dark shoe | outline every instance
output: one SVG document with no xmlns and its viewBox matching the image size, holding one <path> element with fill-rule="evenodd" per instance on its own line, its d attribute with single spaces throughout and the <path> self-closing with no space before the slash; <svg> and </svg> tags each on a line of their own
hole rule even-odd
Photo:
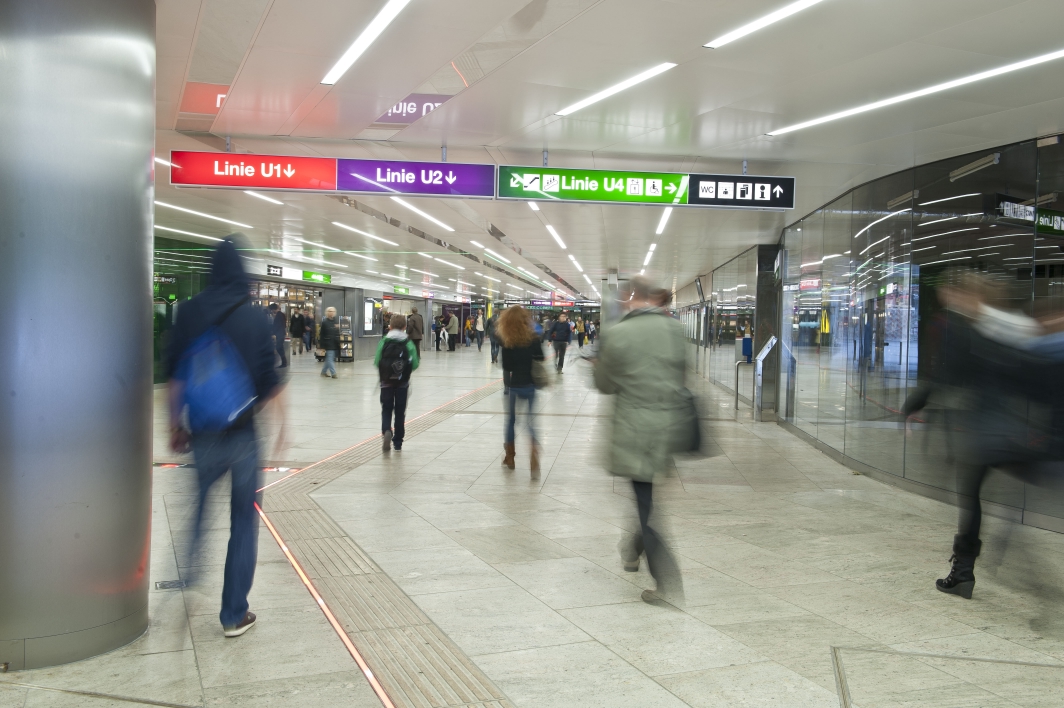
<svg viewBox="0 0 1064 708">
<path fill-rule="evenodd" d="M 951 569 L 947 577 L 936 581 L 936 587 L 939 591 L 960 596 L 966 599 L 971 599 L 975 583 L 974 572 L 974 563 L 981 551 L 981 541 L 977 540 L 973 541 L 956 534 L 953 546 L 953 554 L 950 559 Z"/>
<path fill-rule="evenodd" d="M 398 452 L 402 450 L 402 448 L 401 444 L 396 444 L 394 447 L 394 451 Z"/>
<path fill-rule="evenodd" d="M 240 623 L 232 626 L 223 626 L 224 637 L 231 638 L 240 636 L 253 627 L 256 621 L 256 615 L 248 610 Z"/>
<path fill-rule="evenodd" d="M 389 452 L 391 449 L 391 443 L 393 435 L 393 430 L 388 430 L 383 432 L 382 439 L 382 450 L 385 452 Z"/>
<path fill-rule="evenodd" d="M 515 469 L 515 443 L 505 443 L 504 445 L 505 455 L 502 464 L 506 467 L 511 470 Z"/>
</svg>

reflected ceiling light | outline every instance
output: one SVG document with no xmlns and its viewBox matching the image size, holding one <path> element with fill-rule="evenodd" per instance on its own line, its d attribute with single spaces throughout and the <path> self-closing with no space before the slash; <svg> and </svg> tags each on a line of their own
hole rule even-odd
<svg viewBox="0 0 1064 708">
<path fill-rule="evenodd" d="M 331 222 L 333 225 L 378 241 L 380 241 L 393 246 L 398 246 L 398 244 L 389 240 L 382 238 L 342 223 L 333 221 L 335 222 Z"/>
<path fill-rule="evenodd" d="M 343 250 L 336 248 L 323 244 L 308 241 L 303 239 L 292 237 L 296 241 L 305 244 L 317 247 L 326 250 L 336 252 L 343 252 Z"/>
<path fill-rule="evenodd" d="M 716 49 L 777 22 L 821 2 L 823 0 L 798 0 L 743 26 L 705 44 L 704 47 Z"/>
<path fill-rule="evenodd" d="M 950 231 L 912 239 L 913 242 L 917 241 L 924 240 L 931 238 L 935 238 L 947 235 L 963 232 L 978 230 L 978 227 L 972 227 Z"/>
<path fill-rule="evenodd" d="M 475 274 L 495 282 L 502 282 L 501 280 L 478 272 L 475 273 Z"/>
<path fill-rule="evenodd" d="M 776 136 L 862 113 L 979 81 L 1058 59 L 1064 57 L 1064 49 L 976 74 L 946 82 L 908 93 L 875 102 L 769 132 L 768 136 Z"/>
<path fill-rule="evenodd" d="M 540 209 L 537 203 L 535 202 L 528 202 L 529 205 L 532 211 L 540 211 Z"/>
<path fill-rule="evenodd" d="M 583 269 L 572 254 L 569 254 L 569 258 L 573 263 L 575 265 L 579 272 L 583 273 Z"/>
<path fill-rule="evenodd" d="M 380 273 L 380 277 L 395 279 L 404 281 L 408 281 L 409 278 L 401 276 L 397 276 L 388 274 Z"/>
<path fill-rule="evenodd" d="M 612 86 L 583 100 L 562 109 L 555 114 L 559 116 L 566 116 L 638 84 L 662 73 L 676 66 L 675 63 L 665 62 Z"/>
<path fill-rule="evenodd" d="M 421 252 L 419 252 L 419 255 L 431 259 L 433 258 L 433 256 L 427 253 Z"/>
<path fill-rule="evenodd" d="M 990 154 L 973 162 L 956 169 L 949 173 L 950 181 L 952 182 L 985 168 L 990 166 L 999 164 L 1000 160 L 1000 152 Z"/>
<path fill-rule="evenodd" d="M 488 254 L 497 259 L 508 264 L 512 262 L 504 257 L 489 249 L 484 248 L 484 252 Z"/>
<path fill-rule="evenodd" d="M 392 196 L 391 199 L 410 210 L 431 221 L 448 231 L 453 232 L 456 230 L 455 229 L 428 214 L 402 199 L 398 197 Z"/>
<path fill-rule="evenodd" d="M 645 273 L 645 268 L 644 268 L 640 270 L 640 275 L 644 275 Z"/>
<path fill-rule="evenodd" d="M 480 243 L 474 240 L 471 240 L 470 243 L 476 247 L 480 248 L 484 248 L 483 244 Z"/>
<path fill-rule="evenodd" d="M 441 263 L 463 270 L 465 270 L 465 268 L 464 267 L 438 258 L 433 259 Z"/>
<path fill-rule="evenodd" d="M 899 214 L 911 211 L 911 207 L 890 213 L 883 217 L 871 223 L 865 227 L 854 236 L 854 240 L 877 224 Z"/>
<path fill-rule="evenodd" d="M 661 235 L 665 228 L 671 214 L 673 210 L 673 207 L 666 207 L 663 213 L 656 230 L 656 235 Z"/>
<path fill-rule="evenodd" d="M 556 241 L 560 247 L 564 250 L 567 248 L 565 244 L 553 226 L 549 224 L 545 226 L 548 231 Z"/>
<path fill-rule="evenodd" d="M 427 275 L 433 277 L 441 277 L 437 274 L 417 269 L 411 268 L 409 268 L 409 270 L 425 275 Z"/>
<path fill-rule="evenodd" d="M 157 224 L 153 226 L 156 229 L 202 238 L 214 241 L 222 241 L 223 239 L 187 231 L 163 226 Z"/>
<path fill-rule="evenodd" d="M 357 60 L 406 6 L 411 0 L 389 0 L 376 16 L 320 82 L 325 85 L 334 85 L 339 79 Z"/>
<path fill-rule="evenodd" d="M 983 212 L 978 212 L 969 214 L 959 215 L 922 223 L 918 225 L 918 228 L 921 227 L 933 224 L 947 221 L 960 218 L 967 218 L 977 216 L 984 216 Z"/>
<path fill-rule="evenodd" d="M 155 200 L 155 205 L 160 206 L 195 215 L 249 229 L 254 227 L 249 225 L 208 214 L 162 202 Z"/>
<path fill-rule="evenodd" d="M 154 160 L 155 162 L 163 165 L 169 167 L 173 167 L 173 164 L 159 157 L 155 157 Z"/>
<path fill-rule="evenodd" d="M 378 262 L 378 259 L 377 259 L 360 254 L 354 252 L 348 251 L 343 252 L 347 255 L 356 257 L 371 261 Z"/>
<path fill-rule="evenodd" d="M 251 190 L 244 190 L 245 193 L 252 196 L 271 203 L 278 205 L 283 205 L 283 202 L 272 198 Z"/>
<path fill-rule="evenodd" d="M 981 193 L 971 193 L 969 194 L 958 195 L 954 196 L 925 202 L 918 204 L 921 206 L 929 205 L 963 198 L 977 196 L 981 196 Z"/>
</svg>

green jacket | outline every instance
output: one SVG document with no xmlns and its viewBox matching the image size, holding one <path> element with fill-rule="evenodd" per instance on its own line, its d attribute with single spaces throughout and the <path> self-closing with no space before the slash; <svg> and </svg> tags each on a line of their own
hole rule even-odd
<svg viewBox="0 0 1064 708">
<path fill-rule="evenodd" d="M 379 368 L 383 348 L 385 343 L 389 339 L 400 339 L 400 341 L 405 341 L 407 351 L 409 355 L 413 372 L 419 365 L 419 357 L 417 349 L 412 340 L 408 338 L 405 332 L 401 332 L 402 337 L 393 337 L 385 336 L 381 338 L 378 344 L 373 362 L 375 368 Z M 393 331 L 399 330 L 390 330 L 389 334 Z"/>
<path fill-rule="evenodd" d="M 681 324 L 657 309 L 633 310 L 603 334 L 594 375 L 596 387 L 605 394 L 616 394 L 611 437 L 608 443 L 607 466 L 612 474 L 646 482 L 652 481 L 655 475 L 664 473 L 671 463 L 684 413 L 685 346 Z"/>
</svg>

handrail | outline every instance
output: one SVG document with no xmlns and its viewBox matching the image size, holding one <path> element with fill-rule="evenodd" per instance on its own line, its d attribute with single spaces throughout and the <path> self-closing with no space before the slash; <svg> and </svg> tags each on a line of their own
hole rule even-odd
<svg viewBox="0 0 1064 708">
<path fill-rule="evenodd" d="M 734 407 L 737 411 L 739 407 L 739 367 L 743 365 L 748 365 L 753 366 L 755 362 L 748 362 L 741 359 L 736 362 L 735 371 L 735 398 Z M 752 402 L 753 398 L 751 398 Z"/>
</svg>

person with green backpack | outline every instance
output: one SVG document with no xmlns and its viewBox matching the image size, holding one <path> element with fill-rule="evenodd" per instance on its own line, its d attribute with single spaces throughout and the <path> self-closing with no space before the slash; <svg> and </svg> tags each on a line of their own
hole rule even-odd
<svg viewBox="0 0 1064 708">
<path fill-rule="evenodd" d="M 396 451 L 401 451 L 405 435 L 405 415 L 408 397 L 409 384 L 412 372 L 419 367 L 419 356 L 417 348 L 406 332 L 407 321 L 405 316 L 400 314 L 392 314 L 389 323 L 389 332 L 380 340 L 373 363 L 378 368 L 381 391 L 380 398 L 382 409 L 382 450 L 389 453 L 393 444 Z"/>
</svg>

